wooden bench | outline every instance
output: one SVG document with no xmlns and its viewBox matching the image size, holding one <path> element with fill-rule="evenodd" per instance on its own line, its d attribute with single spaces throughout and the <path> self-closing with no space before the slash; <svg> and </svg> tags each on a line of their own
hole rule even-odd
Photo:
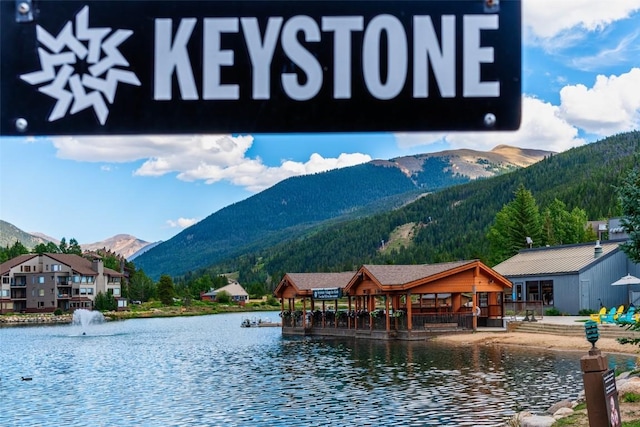
<svg viewBox="0 0 640 427">
<path fill-rule="evenodd" d="M 448 332 L 455 331 L 459 330 L 458 324 L 455 322 L 449 322 L 447 323 L 424 323 L 424 329 L 428 332 Z"/>
</svg>

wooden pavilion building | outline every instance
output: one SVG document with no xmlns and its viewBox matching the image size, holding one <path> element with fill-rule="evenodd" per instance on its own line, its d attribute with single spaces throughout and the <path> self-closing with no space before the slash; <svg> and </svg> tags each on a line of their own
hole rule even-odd
<svg viewBox="0 0 640 427">
<path fill-rule="evenodd" d="M 345 336 L 389 340 L 424 340 L 433 333 L 475 329 L 479 326 L 503 326 L 504 308 L 504 293 L 511 293 L 511 282 L 478 260 L 469 260 L 427 265 L 363 265 L 357 272 L 339 273 L 287 273 L 276 288 L 275 295 L 281 300 L 284 335 L 296 335 Z"/>
</svg>

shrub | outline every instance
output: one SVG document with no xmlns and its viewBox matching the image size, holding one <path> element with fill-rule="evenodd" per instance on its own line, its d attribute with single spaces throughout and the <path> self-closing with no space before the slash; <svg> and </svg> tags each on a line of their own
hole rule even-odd
<svg viewBox="0 0 640 427">
<path fill-rule="evenodd" d="M 278 306 L 279 304 L 279 302 L 273 295 L 269 295 L 266 301 L 269 306 Z"/>
<path fill-rule="evenodd" d="M 59 308 L 58 308 L 54 311 L 54 315 L 57 316 L 59 316 L 63 314 L 63 311 Z"/>
<path fill-rule="evenodd" d="M 556 308 L 554 307 L 552 308 L 550 308 L 545 311 L 545 315 L 550 316 L 559 316 L 563 314 Z"/>
<path fill-rule="evenodd" d="M 623 394 L 622 399 L 623 402 L 632 403 L 636 402 L 640 402 L 640 394 L 632 393 L 634 392 L 631 392 Z"/>
<path fill-rule="evenodd" d="M 581 309 L 578 314 L 581 316 L 588 316 L 592 314 L 596 314 L 598 312 L 592 309 Z"/>
<path fill-rule="evenodd" d="M 221 291 L 216 294 L 216 301 L 221 304 L 228 304 L 230 303 L 232 298 L 230 294 L 225 291 Z"/>
</svg>

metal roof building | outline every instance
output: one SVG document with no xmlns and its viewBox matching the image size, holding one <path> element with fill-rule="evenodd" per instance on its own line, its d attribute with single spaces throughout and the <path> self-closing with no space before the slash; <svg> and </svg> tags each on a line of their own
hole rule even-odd
<svg viewBox="0 0 640 427">
<path fill-rule="evenodd" d="M 590 309 L 596 311 L 603 305 L 609 308 L 631 302 L 636 298 L 628 294 L 635 289 L 610 284 L 628 273 L 637 274 L 640 267 L 630 261 L 624 252 L 619 249 L 620 241 L 601 242 L 529 249 L 523 250 L 511 258 L 492 268 L 513 283 L 512 301 L 543 301 L 545 308 L 555 308 L 565 314 L 576 315 L 582 310 Z"/>
</svg>

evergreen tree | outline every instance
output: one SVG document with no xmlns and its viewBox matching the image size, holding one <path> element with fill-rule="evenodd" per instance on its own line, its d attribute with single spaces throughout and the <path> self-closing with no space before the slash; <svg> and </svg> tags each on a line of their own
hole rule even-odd
<svg viewBox="0 0 640 427">
<path fill-rule="evenodd" d="M 111 254 L 107 254 L 109 255 L 103 256 L 103 259 L 104 267 L 107 268 L 120 272 L 122 272 L 121 263 L 120 259 L 115 255 Z"/>
<path fill-rule="evenodd" d="M 69 245 L 66 253 L 71 254 L 73 254 L 81 256 L 82 254 L 82 250 L 80 245 L 76 239 L 72 237 L 69 241 Z"/>
<path fill-rule="evenodd" d="M 496 215 L 496 220 L 487 235 L 490 245 L 490 264 L 498 263 L 514 255 L 521 249 L 531 245 L 541 245 L 542 221 L 536 201 L 530 191 L 520 184 L 514 194 L 514 200 L 505 205 Z"/>
<path fill-rule="evenodd" d="M 51 242 L 47 242 L 46 244 L 44 243 L 40 243 L 33 248 L 33 252 L 38 254 L 49 253 L 59 253 L 60 251 L 58 247 L 55 243 Z"/>
<path fill-rule="evenodd" d="M 509 205 L 505 205 L 502 210 L 497 213 L 494 224 L 489 230 L 487 235 L 487 239 L 489 242 L 489 259 L 488 261 L 490 265 L 495 265 L 505 260 L 514 254 L 510 249 L 509 238 L 507 231 L 512 228 L 509 224 L 512 219 Z"/>
<path fill-rule="evenodd" d="M 0 256 L 0 262 L 4 262 L 20 255 L 27 254 L 30 252 L 20 241 L 16 241 L 11 247 L 7 247 L 1 251 Z"/>
<path fill-rule="evenodd" d="M 107 293 L 99 292 L 96 296 L 94 302 L 94 306 L 96 310 L 103 311 L 113 311 L 117 309 L 117 302 L 113 294 L 108 292 Z"/>
<path fill-rule="evenodd" d="M 623 180 L 622 185 L 617 188 L 622 209 L 623 216 L 621 219 L 621 223 L 625 231 L 629 236 L 629 240 L 621 245 L 621 248 L 634 263 L 640 263 L 640 173 L 638 168 L 633 168 Z"/>
<path fill-rule="evenodd" d="M 67 253 L 68 247 L 65 237 L 62 237 L 59 245 L 60 253 Z"/>
<path fill-rule="evenodd" d="M 137 270 L 130 275 L 128 295 L 128 298 L 133 301 L 141 301 L 145 302 L 156 296 L 156 287 L 152 279 L 147 276 L 143 270 Z"/>
<path fill-rule="evenodd" d="M 515 198 L 511 204 L 513 219 L 509 222 L 510 228 L 509 233 L 511 250 L 516 254 L 518 250 L 531 245 L 541 245 L 541 218 L 538 206 L 535 199 L 530 191 L 525 188 L 523 184 L 520 184 L 515 193 Z"/>
<path fill-rule="evenodd" d="M 585 209 L 575 208 L 569 212 L 566 208 L 565 204 L 557 198 L 544 210 L 542 224 L 543 231 L 541 244 L 546 245 L 557 245 L 577 243 L 588 241 L 596 239 L 595 231 L 589 230 L 585 227 L 588 218 Z"/>
<path fill-rule="evenodd" d="M 159 300 L 165 305 L 172 305 L 175 294 L 175 290 L 173 282 L 170 276 L 166 275 L 161 275 L 157 288 L 157 292 Z"/>
</svg>

